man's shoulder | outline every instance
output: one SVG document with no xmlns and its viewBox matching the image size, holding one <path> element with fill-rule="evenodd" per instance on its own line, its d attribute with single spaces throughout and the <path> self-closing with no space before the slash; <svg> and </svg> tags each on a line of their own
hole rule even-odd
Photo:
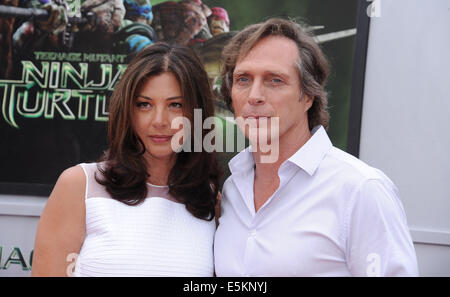
<svg viewBox="0 0 450 297">
<path fill-rule="evenodd" d="M 222 188 L 222 192 L 227 191 L 230 187 L 234 186 L 232 180 L 232 173 L 225 181 Z"/>
<path fill-rule="evenodd" d="M 229 202 L 234 201 L 242 197 L 241 193 L 243 189 L 242 189 L 238 187 L 246 187 L 251 185 L 243 184 L 237 184 L 234 179 L 237 177 L 233 177 L 232 173 L 225 181 L 222 188 L 222 201 L 226 203 Z"/>
<path fill-rule="evenodd" d="M 380 170 L 376 168 L 369 165 L 363 161 L 344 151 L 336 147 L 332 147 L 330 151 L 327 155 L 326 166 L 330 168 L 326 169 L 336 171 L 339 173 L 339 177 L 347 182 L 356 184 L 360 184 L 370 180 L 384 180 L 388 179 L 386 175 Z"/>
</svg>

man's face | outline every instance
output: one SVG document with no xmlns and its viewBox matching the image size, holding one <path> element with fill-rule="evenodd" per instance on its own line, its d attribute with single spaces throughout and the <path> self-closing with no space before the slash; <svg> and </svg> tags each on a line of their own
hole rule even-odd
<svg viewBox="0 0 450 297">
<path fill-rule="evenodd" d="M 237 62 L 233 75 L 233 84 L 231 92 L 232 104 L 236 118 L 242 117 L 244 122 L 257 121 L 259 131 L 266 121 L 271 125 L 275 126 L 274 117 L 279 117 L 278 135 L 265 131 L 272 140 L 278 136 L 281 144 L 295 143 L 296 137 L 308 127 L 307 110 L 312 106 L 312 100 L 307 96 L 302 96 L 301 88 L 297 65 L 298 57 L 298 50 L 296 44 L 288 38 L 279 36 L 269 36 L 259 41 L 248 54 Z M 243 129 L 244 134 L 249 137 L 247 129 Z"/>
</svg>

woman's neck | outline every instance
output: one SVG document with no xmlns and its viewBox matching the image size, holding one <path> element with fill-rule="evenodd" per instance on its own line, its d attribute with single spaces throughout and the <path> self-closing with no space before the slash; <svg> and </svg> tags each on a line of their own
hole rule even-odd
<svg viewBox="0 0 450 297">
<path fill-rule="evenodd" d="M 147 165 L 147 170 L 149 174 L 149 177 L 147 181 L 151 184 L 155 185 L 159 185 L 159 186 L 168 184 L 168 179 L 170 172 L 173 167 L 176 159 L 175 155 L 173 157 L 165 158 L 164 159 L 151 157 L 146 158 L 148 166 Z"/>
</svg>

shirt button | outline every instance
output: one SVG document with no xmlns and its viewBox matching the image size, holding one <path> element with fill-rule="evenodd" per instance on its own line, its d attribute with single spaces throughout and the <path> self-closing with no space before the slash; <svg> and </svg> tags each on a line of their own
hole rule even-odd
<svg viewBox="0 0 450 297">
<path fill-rule="evenodd" d="M 252 230 L 251 235 L 252 237 L 256 237 L 256 230 Z"/>
</svg>

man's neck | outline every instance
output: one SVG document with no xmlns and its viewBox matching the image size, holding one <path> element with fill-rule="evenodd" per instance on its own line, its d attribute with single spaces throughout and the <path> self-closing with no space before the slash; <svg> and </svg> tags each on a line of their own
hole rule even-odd
<svg viewBox="0 0 450 297">
<path fill-rule="evenodd" d="M 253 157 L 255 162 L 256 168 L 255 166 L 256 171 L 277 174 L 278 170 L 283 163 L 293 155 L 310 139 L 312 135 L 307 126 L 302 129 L 297 129 L 290 132 L 289 134 L 285 135 L 279 139 L 278 154 L 277 158 L 275 158 L 275 162 L 270 163 L 262 161 L 264 156 L 269 154 L 273 152 L 263 153 L 259 148 L 253 153 Z"/>
<path fill-rule="evenodd" d="M 255 169 L 253 189 L 254 197 L 255 212 L 257 212 L 279 187 L 281 182 L 278 173 L 278 171 L 282 164 L 300 149 L 311 137 L 311 132 L 307 129 L 299 129 L 296 131 L 289 131 L 292 133 L 280 137 L 278 157 L 275 162 L 271 163 L 262 162 L 261 150 L 257 149 L 253 154 L 255 162 Z"/>
</svg>

